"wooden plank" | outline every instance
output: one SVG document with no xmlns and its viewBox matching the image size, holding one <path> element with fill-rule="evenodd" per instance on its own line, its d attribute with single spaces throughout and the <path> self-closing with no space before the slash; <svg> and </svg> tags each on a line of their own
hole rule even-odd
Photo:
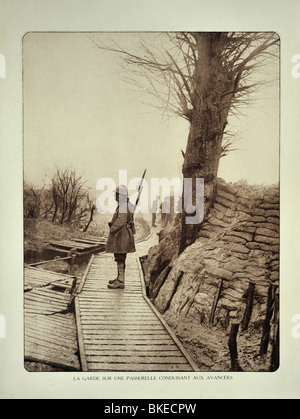
<svg viewBox="0 0 300 419">
<path fill-rule="evenodd" d="M 106 293 L 106 286 L 104 289 L 100 287 L 92 287 L 88 285 L 87 285 L 83 294 L 83 297 L 88 295 L 88 293 L 96 294 L 96 293 L 100 295 L 100 292 L 105 298 L 102 299 L 110 300 L 111 299 L 108 293 Z M 129 296 L 133 297 L 137 296 L 139 300 L 141 293 L 141 289 L 137 288 L 131 288 L 131 289 L 128 287 L 124 289 L 126 290 L 121 290 L 119 291 L 123 291 L 123 296 Z"/>
<path fill-rule="evenodd" d="M 77 346 L 77 337 L 75 333 L 65 334 L 59 333 L 52 330 L 41 329 L 38 333 L 32 328 L 27 327 L 24 334 L 26 340 L 38 339 L 42 342 L 44 341 L 55 346 L 60 345 L 67 348 L 71 346 Z"/>
<path fill-rule="evenodd" d="M 76 326 L 74 322 L 73 314 L 71 313 L 67 313 L 65 314 L 56 314 L 48 315 L 30 314 L 26 315 L 25 320 L 25 324 L 27 322 L 26 321 L 33 322 L 37 324 L 41 322 L 47 324 L 51 324 L 55 323 L 55 327 L 62 327 L 64 330 L 68 324 L 68 328 L 70 328 L 74 330 L 76 330 Z"/>
<path fill-rule="evenodd" d="M 104 317 L 102 318 L 108 317 L 115 316 L 115 311 L 112 311 L 111 308 L 107 307 L 91 307 L 91 311 L 86 312 L 83 307 L 83 317 L 90 317 L 90 318 L 99 316 L 100 315 Z M 125 311 L 123 307 L 122 310 L 118 311 L 118 316 L 123 317 L 133 318 L 137 317 L 144 318 L 149 318 L 151 313 L 145 310 L 136 310 L 133 308 L 129 309 Z"/>
<path fill-rule="evenodd" d="M 94 245 L 102 244 L 106 242 L 105 240 L 101 239 L 70 239 L 73 241 L 77 243 L 77 242 L 82 243 Z"/>
<path fill-rule="evenodd" d="M 53 290 L 49 288 L 40 288 L 32 290 L 28 293 L 26 293 L 26 296 L 31 295 L 45 296 L 49 298 L 53 298 L 61 300 L 67 300 L 69 296 L 64 293 Z"/>
<path fill-rule="evenodd" d="M 138 318 L 138 313 L 143 314 L 149 314 L 148 307 L 141 303 L 137 302 L 124 301 L 114 300 L 108 301 L 104 300 L 100 302 L 92 302 L 94 301 L 87 302 L 83 302 L 80 299 L 80 307 L 83 312 L 92 311 L 106 311 L 112 313 L 119 312 L 117 313 L 126 312 L 130 312 L 137 313 Z"/>
<path fill-rule="evenodd" d="M 152 336 L 140 335 L 131 335 L 133 336 L 125 335 L 126 336 L 114 335 L 106 332 L 106 334 L 92 334 L 84 336 L 84 343 L 100 342 L 103 344 L 111 344 L 116 343 L 114 344 L 122 343 L 127 345 L 130 344 L 138 345 L 139 344 L 161 344 L 163 345 L 167 343 L 170 344 L 174 344 L 172 338 L 167 334 L 163 336 L 157 335 Z"/>
<path fill-rule="evenodd" d="M 69 298 L 68 299 L 64 301 L 56 299 L 51 298 L 53 297 L 47 298 L 46 298 L 42 296 L 37 296 L 33 294 L 31 296 L 30 291 L 28 294 L 27 292 L 25 299 L 24 298 L 24 303 L 26 306 L 26 308 L 28 304 L 28 308 L 33 305 L 36 305 L 48 307 L 55 307 L 60 306 L 58 307 L 66 308 L 68 304 Z"/>
<path fill-rule="evenodd" d="M 49 260 L 46 260 L 38 262 L 27 264 L 26 263 L 26 268 L 27 266 L 30 267 L 35 267 L 46 264 L 55 260 L 52 259 L 47 259 Z M 65 257 L 59 258 L 59 261 L 68 260 L 72 259 L 72 257 L 70 256 Z M 58 259 L 54 259 L 56 260 Z"/>
<path fill-rule="evenodd" d="M 55 300 L 42 297 L 32 296 L 26 296 L 25 300 L 24 301 L 24 309 L 40 308 L 41 310 L 46 309 L 50 310 L 54 313 L 55 312 L 59 312 L 64 310 L 67 309 L 70 298 L 64 301 Z"/>
<path fill-rule="evenodd" d="M 55 315 L 50 316 L 40 315 L 39 317 L 33 318 L 32 315 L 28 315 L 25 319 L 25 325 L 27 324 L 31 324 L 42 327 L 44 325 L 46 326 L 55 328 L 55 329 L 64 331 L 68 334 L 69 329 L 74 330 L 76 330 L 73 323 L 73 315 L 72 318 L 60 319 Z"/>
<path fill-rule="evenodd" d="M 38 274 L 49 277 L 63 277 L 74 278 L 74 276 L 67 274 L 60 273 L 51 271 L 48 270 L 30 266 L 25 268 L 25 273 L 28 269 L 29 270 L 33 273 L 34 271 L 37 275 Z M 51 260 L 48 261 L 51 262 Z"/>
<path fill-rule="evenodd" d="M 120 363 L 116 364 L 116 363 L 111 364 L 103 362 L 100 363 L 90 362 L 88 364 L 89 371 L 107 371 L 130 372 L 158 372 L 165 371 L 181 372 L 192 371 L 190 364 L 171 364 L 167 365 L 161 364 L 134 364 L 130 363 L 126 364 L 124 363 Z"/>
<path fill-rule="evenodd" d="M 141 319 L 138 320 L 132 317 L 133 318 L 122 319 L 122 322 L 119 321 L 119 319 L 104 319 L 102 318 L 100 319 L 92 317 L 82 317 L 82 324 L 85 325 L 95 326 L 99 328 L 99 327 L 103 327 L 107 326 L 108 328 L 111 326 L 115 327 L 116 326 L 124 327 L 131 326 L 143 327 L 147 327 L 148 329 L 153 327 L 160 330 L 164 328 L 162 326 L 159 322 L 158 324 L 156 319 L 150 319 L 146 318 L 146 319 L 142 321 Z"/>
<path fill-rule="evenodd" d="M 71 332 L 75 333 L 75 330 L 70 329 L 68 324 L 67 323 L 65 329 L 61 328 L 59 328 L 53 324 L 54 325 L 41 324 L 37 324 L 37 325 L 33 323 L 31 324 L 27 322 L 25 324 L 25 336 L 44 336 L 45 334 L 55 338 L 55 339 L 60 338 L 64 339 L 69 341 L 70 339 Z"/>
<path fill-rule="evenodd" d="M 60 341 L 64 341 L 67 346 L 71 341 L 76 341 L 76 330 L 73 324 L 70 319 L 69 319 L 63 323 L 58 323 L 56 318 L 51 322 L 44 316 L 40 316 L 40 319 L 31 319 L 25 318 L 24 329 L 25 335 L 26 337 L 30 336 L 34 337 L 38 337 L 42 339 L 52 340 L 56 343 L 56 340 Z"/>
<path fill-rule="evenodd" d="M 57 312 L 55 311 L 54 313 L 53 309 L 41 308 L 37 308 L 34 307 L 24 310 L 24 314 L 26 315 L 30 314 L 47 315 L 54 315 L 52 314 Z"/>
<path fill-rule="evenodd" d="M 118 310 L 122 308 L 138 308 L 142 309 L 143 308 L 147 310 L 149 309 L 143 300 L 136 298 L 127 298 L 124 292 L 123 299 L 122 296 L 116 297 L 114 296 L 110 298 L 105 296 L 102 298 L 95 297 L 94 299 L 90 298 L 85 298 L 85 295 L 80 295 L 80 305 L 87 307 L 93 304 L 95 307 L 97 304 L 100 309 L 104 305 L 111 308 L 111 310 Z M 151 312 L 151 307 L 150 310 Z"/>
<path fill-rule="evenodd" d="M 127 314 L 133 317 L 139 318 L 140 315 L 144 315 L 148 316 L 151 314 L 145 306 L 138 304 L 133 303 L 126 301 L 110 301 L 95 302 L 91 301 L 88 303 L 82 302 L 80 299 L 80 308 L 82 309 L 83 315 L 89 316 L 91 314 L 96 314 L 101 315 L 101 313 L 108 315 L 119 316 L 119 318 Z"/>
<path fill-rule="evenodd" d="M 40 302 L 51 303 L 65 304 L 67 306 L 68 303 L 70 299 L 70 294 L 66 294 L 55 290 L 53 294 L 50 293 L 50 290 L 43 291 L 39 289 L 37 292 L 37 290 L 33 290 L 26 293 L 24 299 L 26 300 L 35 300 Z"/>
<path fill-rule="evenodd" d="M 29 356 L 34 357 L 37 359 L 41 358 L 44 362 L 48 358 L 48 363 L 54 361 L 55 364 L 60 364 L 61 366 L 70 365 L 74 366 L 79 364 L 75 351 L 74 350 L 72 355 L 69 350 L 64 352 L 63 348 L 56 347 L 58 348 L 44 346 L 39 343 L 38 344 L 30 342 L 27 342 L 25 346 L 25 357 Z"/>
<path fill-rule="evenodd" d="M 96 326 L 87 327 L 86 325 L 83 325 L 84 332 L 84 336 L 89 335 L 99 335 L 104 334 L 111 333 L 112 336 L 116 335 L 120 335 L 122 337 L 125 335 L 141 335 L 150 336 L 160 334 L 158 335 L 163 335 L 165 334 L 163 329 L 156 329 L 149 331 L 146 328 L 142 327 L 136 327 L 132 326 L 132 327 L 125 328 L 121 326 L 117 326 L 113 328 L 111 327 L 106 327 L 100 328 Z"/>
<path fill-rule="evenodd" d="M 42 363 L 47 365 L 51 365 L 51 367 L 55 367 L 61 369 L 65 371 L 80 371 L 80 366 L 73 364 L 69 365 L 65 363 L 61 362 L 55 358 L 50 359 L 48 354 L 41 354 L 37 357 L 32 354 L 26 354 L 25 359 L 25 361 L 35 362 Z"/>
<path fill-rule="evenodd" d="M 142 353 L 147 354 L 150 352 L 154 354 L 161 353 L 163 347 L 164 353 L 169 354 L 181 354 L 178 348 L 173 345 L 151 345 L 147 344 L 141 345 L 127 345 L 129 344 L 118 345 L 90 344 L 85 341 L 86 353 L 90 352 L 95 353 L 100 352 L 104 354 L 113 355 L 118 355 L 122 356 L 125 353 Z"/>
<path fill-rule="evenodd" d="M 69 342 L 67 342 L 63 339 L 61 340 L 56 337 L 58 336 L 53 336 L 52 334 L 40 336 L 34 335 L 31 331 L 31 334 L 26 332 L 26 340 L 25 347 L 29 344 L 35 344 L 43 347 L 44 345 L 49 351 L 55 349 L 58 351 L 62 351 L 66 350 L 69 351 L 73 350 L 75 354 L 76 350 L 77 352 L 77 347 L 76 342 L 67 341 Z"/>
<path fill-rule="evenodd" d="M 40 345 L 30 344 L 27 343 L 25 346 L 25 360 L 29 360 L 33 361 L 46 363 L 66 369 L 79 370 L 80 366 L 78 361 L 76 357 L 70 357 L 69 353 L 65 354 L 61 351 L 52 351 L 48 348 L 44 348 Z"/>
<path fill-rule="evenodd" d="M 76 297 L 74 301 L 75 301 L 75 316 L 77 327 L 78 343 L 80 358 L 81 368 L 84 372 L 88 371 L 87 361 L 85 351 L 84 341 L 83 337 L 81 321 L 80 314 L 80 309 L 78 301 L 78 297 Z"/>
<path fill-rule="evenodd" d="M 129 331 L 125 333 L 121 333 L 121 331 L 115 331 L 111 332 L 108 330 L 101 331 L 83 331 L 83 338 L 85 342 L 88 339 L 94 339 L 96 338 L 108 341 L 113 339 L 118 340 L 130 341 L 139 340 L 149 340 L 158 341 L 164 338 L 168 338 L 168 334 L 159 334 L 155 333 L 146 335 L 143 331 L 135 333 L 133 331 Z"/>
<path fill-rule="evenodd" d="M 157 329 L 149 330 L 145 327 L 132 326 L 124 327 L 120 326 L 112 327 L 102 327 L 94 326 L 82 325 L 84 331 L 84 335 L 98 335 L 110 333 L 113 336 L 118 334 L 122 337 L 125 335 L 139 335 L 152 336 L 158 334 L 162 336 L 167 332 L 163 329 Z"/>
<path fill-rule="evenodd" d="M 24 326 L 24 330 L 26 335 L 33 332 L 37 336 L 43 333 L 47 333 L 52 336 L 60 337 L 68 341 L 72 339 L 76 339 L 77 334 L 77 330 L 73 328 L 72 324 L 68 323 L 59 326 L 54 324 L 44 324 L 40 322 L 36 324 L 26 321 Z"/>
<path fill-rule="evenodd" d="M 115 276 L 111 277 L 107 277 L 105 280 L 99 281 L 101 280 L 95 280 L 95 282 L 87 281 L 85 285 L 85 289 L 84 293 L 88 294 L 88 289 L 92 289 L 93 290 L 89 293 L 93 292 L 98 291 L 104 292 L 108 295 L 112 295 L 120 293 L 121 290 L 124 293 L 136 291 L 139 291 L 140 295 L 141 293 L 141 286 L 138 284 L 128 282 L 130 281 L 125 281 L 125 287 L 123 290 L 115 289 L 117 290 L 110 289 L 107 287 L 109 280 L 114 280 Z"/>
<path fill-rule="evenodd" d="M 108 307 L 96 308 L 98 307 L 91 307 L 91 310 L 88 312 L 83 308 L 80 306 L 83 311 L 82 312 L 84 313 L 83 317 L 91 318 L 95 317 L 95 318 L 100 315 L 107 318 L 115 315 L 115 312 L 113 311 Z M 142 318 L 149 318 L 150 313 L 148 311 L 144 310 L 136 310 L 132 308 L 125 311 L 123 307 L 119 312 L 119 316 L 127 317 L 130 318 L 130 317 L 135 318 L 135 317 Z"/>
<path fill-rule="evenodd" d="M 61 248 L 66 249 L 76 248 L 81 249 L 89 249 L 91 246 L 87 244 L 75 241 L 67 240 L 63 240 L 61 241 L 51 241 L 50 244 L 52 246 Z"/>
<path fill-rule="evenodd" d="M 26 303 L 26 310 L 36 310 L 38 313 L 38 310 L 45 312 L 46 310 L 49 314 L 53 313 L 60 312 L 66 309 L 66 305 L 65 304 L 57 303 L 44 303 L 37 300 L 27 300 Z"/>
<path fill-rule="evenodd" d="M 187 364 L 186 359 L 182 355 L 178 356 L 153 356 L 147 355 L 125 354 L 125 352 L 122 356 L 118 356 L 102 355 L 101 356 L 93 354 L 89 356 L 88 362 L 100 362 L 121 364 L 125 363 L 138 364 L 142 363 L 145 364 Z"/>
<path fill-rule="evenodd" d="M 76 293 L 78 295 L 80 294 L 82 290 L 88 273 L 91 265 L 92 264 L 95 257 L 94 253 L 90 258 L 89 262 L 85 271 L 82 279 Z"/>
<path fill-rule="evenodd" d="M 105 288 L 102 292 L 96 292 L 91 290 L 87 291 L 84 290 L 80 295 L 80 301 L 84 303 L 91 303 L 89 302 L 98 303 L 107 302 L 111 301 L 118 302 L 135 302 L 141 304 L 144 302 L 139 298 L 139 296 L 125 291 L 124 289 L 111 290 L 111 292 L 107 292 Z"/>
<path fill-rule="evenodd" d="M 82 317 L 82 325 L 87 325 L 99 327 L 107 326 L 109 328 L 118 326 L 127 328 L 128 326 L 139 327 L 154 329 L 164 330 L 164 329 L 160 322 L 156 319 L 147 319 L 143 321 L 140 319 L 135 318 L 127 319 L 122 319 L 118 318 L 114 320 L 110 319 L 97 319 L 93 318 L 93 319 L 89 318 L 87 319 Z"/>
<path fill-rule="evenodd" d="M 182 361 L 184 359 L 180 351 L 168 350 L 170 351 L 163 351 L 163 356 L 160 351 L 155 351 L 150 348 L 146 351 L 141 349 L 137 350 L 126 349 L 112 350 L 113 349 L 105 350 L 101 349 L 101 350 L 88 347 L 86 350 L 86 355 L 96 357 L 101 357 L 103 361 L 106 361 L 108 357 L 112 357 L 114 359 L 118 359 L 121 357 L 123 361 L 126 361 L 128 357 L 132 358 L 140 357 L 144 359 L 147 358 L 147 362 L 155 357 L 156 358 L 160 358 L 164 362 L 174 358 L 174 359 L 173 363 L 177 363 L 175 359 L 179 359 Z M 184 362 L 187 363 L 186 359 Z M 88 359 L 91 360 L 91 358 Z"/>
<path fill-rule="evenodd" d="M 55 324 L 60 324 L 60 323 L 65 325 L 67 323 L 72 324 L 74 329 L 76 329 L 73 318 L 73 314 L 71 312 L 69 313 L 60 314 L 62 313 L 56 313 L 52 315 L 46 316 L 41 316 L 37 314 L 33 314 L 26 316 L 25 321 L 28 319 L 29 320 L 39 321 L 41 318 L 43 322 L 51 322 L 55 321 Z"/>
<path fill-rule="evenodd" d="M 198 371 L 199 369 L 197 365 L 193 360 L 189 354 L 187 352 L 179 340 L 166 322 L 156 308 L 150 301 L 147 296 L 145 287 L 143 287 L 143 297 L 146 302 L 156 315 L 172 338 L 182 353 L 189 363 L 191 367 L 194 371 Z M 143 276 L 142 273 L 142 269 L 140 265 L 140 261 L 138 259 L 138 264 L 140 272 L 140 277 L 142 281 Z"/>
<path fill-rule="evenodd" d="M 74 338 L 76 337 L 71 338 L 67 338 L 67 340 L 65 336 L 58 336 L 60 337 L 50 334 L 42 334 L 44 335 L 38 334 L 34 335 L 32 331 L 28 334 L 28 330 L 25 335 L 26 339 L 26 344 L 30 342 L 34 342 L 38 344 L 43 345 L 50 349 L 51 348 L 64 348 L 65 351 L 70 351 L 75 353 L 78 349 L 77 344 L 77 339 Z"/>
<path fill-rule="evenodd" d="M 86 282 L 85 286 L 89 285 L 92 286 L 97 286 L 107 290 L 110 294 L 114 291 L 107 288 L 107 284 L 109 279 L 111 279 L 111 276 L 107 276 L 103 277 L 98 276 L 94 278 L 89 277 L 87 281 Z M 125 287 L 134 288 L 141 288 L 141 285 L 132 280 L 125 278 Z M 115 275 L 113 275 L 113 280 L 115 277 Z"/>
<path fill-rule="evenodd" d="M 78 357 L 77 332 L 74 322 L 74 316 L 70 313 L 59 315 L 54 313 L 65 310 L 68 306 L 70 299 L 70 295 L 46 287 L 53 284 L 67 286 L 72 283 L 75 277 L 41 269 L 34 267 L 29 268 L 25 268 L 25 279 L 32 284 L 42 284 L 42 286 L 31 290 L 24 294 L 24 336 L 25 358 L 27 360 L 44 363 L 64 369 L 80 371 L 80 366 Z"/>
<path fill-rule="evenodd" d="M 98 280 L 92 281 L 86 281 L 85 288 L 85 293 L 87 293 L 89 288 L 96 290 L 106 291 L 109 294 L 111 294 L 115 291 L 107 288 L 108 280 L 111 278 L 107 278 L 107 280 L 103 281 L 102 282 Z M 132 292 L 132 291 L 136 290 L 141 291 L 141 286 L 132 282 L 132 283 L 128 281 L 125 281 L 125 287 L 124 289 Z"/>
<path fill-rule="evenodd" d="M 37 302 L 33 302 L 28 306 L 26 306 L 25 311 L 26 314 L 30 313 L 30 312 L 38 314 L 52 315 L 63 312 L 65 310 L 65 306 L 63 305 L 48 305 L 41 303 Z"/>
<path fill-rule="evenodd" d="M 107 332 L 103 334 L 90 334 L 85 335 L 84 339 L 86 344 L 93 344 L 94 340 L 96 344 L 101 346 L 117 345 L 118 343 L 122 346 L 125 345 L 129 346 L 144 345 L 150 345 L 154 346 L 163 345 L 172 345 L 177 348 L 172 339 L 168 334 L 151 336 L 147 335 L 124 335 L 112 334 Z"/>
<path fill-rule="evenodd" d="M 112 335 L 115 335 L 123 331 L 123 334 L 134 335 L 145 335 L 149 336 L 154 335 L 168 335 L 168 332 L 163 328 L 162 328 L 158 330 L 147 330 L 146 328 L 138 329 L 134 327 L 130 329 L 124 329 L 121 327 L 115 328 L 115 329 L 108 327 L 106 329 L 97 327 L 98 328 L 89 328 L 85 326 L 84 325 L 83 330 L 85 334 L 98 334 L 100 335 L 104 333 L 111 332 Z"/>
<path fill-rule="evenodd" d="M 148 321 L 153 320 L 153 314 L 149 312 L 147 313 L 143 312 L 137 313 L 134 311 L 127 312 L 127 311 L 120 312 L 116 313 L 115 311 L 100 309 L 99 310 L 95 309 L 94 311 L 84 312 L 86 313 L 82 314 L 82 319 L 112 319 L 110 320 L 118 319 L 122 318 L 123 320 L 127 319 L 129 320 L 133 320 L 137 318 L 145 321 L 150 320 Z"/>
</svg>

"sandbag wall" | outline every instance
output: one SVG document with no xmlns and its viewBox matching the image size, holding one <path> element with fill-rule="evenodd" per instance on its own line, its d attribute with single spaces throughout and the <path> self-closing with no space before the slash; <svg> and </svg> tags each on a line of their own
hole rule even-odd
<svg viewBox="0 0 300 419">
<path fill-rule="evenodd" d="M 250 186 L 242 182 L 235 184 L 228 184 L 220 179 L 218 183 L 217 195 L 214 206 L 211 210 L 208 218 L 204 223 L 195 243 L 187 248 L 172 264 L 166 267 L 152 286 L 154 304 L 163 313 L 168 312 L 168 317 L 176 319 L 181 316 L 189 316 L 200 322 L 227 328 L 230 323 L 238 323 L 242 322 L 259 327 L 265 321 L 270 289 L 277 289 L 279 282 L 279 190 L 277 186 L 272 187 Z"/>
</svg>

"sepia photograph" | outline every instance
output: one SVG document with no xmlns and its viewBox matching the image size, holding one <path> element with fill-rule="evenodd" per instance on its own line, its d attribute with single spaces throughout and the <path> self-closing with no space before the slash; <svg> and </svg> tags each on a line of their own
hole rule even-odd
<svg viewBox="0 0 300 419">
<path fill-rule="evenodd" d="M 24 296 L 23 305 L 24 337 L 24 367 L 29 373 L 50 372 L 155 372 L 183 373 L 182 380 L 194 372 L 230 373 L 235 372 L 276 372 L 280 365 L 279 205 L 280 201 L 280 37 L 276 32 L 260 31 L 205 32 L 201 31 L 66 32 L 29 31 L 22 38 L 23 165 Z"/>
<path fill-rule="evenodd" d="M 300 61 L 298 0 L 254 0 L 245 3 L 238 0 L 163 0 L 42 0 L 0 0 L 0 157 L 0 214 L 0 399 L 97 399 L 99 415 L 201 414 L 205 399 L 299 399 L 300 283 L 298 279 L 299 239 L 299 103 Z"/>
</svg>

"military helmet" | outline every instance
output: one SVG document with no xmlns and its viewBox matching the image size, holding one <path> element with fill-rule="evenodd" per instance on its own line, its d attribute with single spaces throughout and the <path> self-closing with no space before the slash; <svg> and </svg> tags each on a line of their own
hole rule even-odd
<svg viewBox="0 0 300 419">
<path fill-rule="evenodd" d="M 115 191 L 117 193 L 120 195 L 123 195 L 127 197 L 128 195 L 128 191 L 126 186 L 125 185 L 121 185 L 117 187 Z"/>
</svg>

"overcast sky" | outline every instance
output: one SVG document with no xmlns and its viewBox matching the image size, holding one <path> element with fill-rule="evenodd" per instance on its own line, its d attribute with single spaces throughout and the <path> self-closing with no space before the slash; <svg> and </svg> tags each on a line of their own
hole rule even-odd
<svg viewBox="0 0 300 419">
<path fill-rule="evenodd" d="M 118 170 L 128 170 L 128 179 L 140 176 L 147 167 L 147 178 L 156 177 L 180 177 L 183 159 L 180 149 L 185 150 L 189 127 L 187 122 L 180 117 L 162 118 L 161 112 L 144 104 L 148 99 L 122 80 L 122 73 L 119 57 L 96 48 L 88 33 L 27 33 L 23 40 L 24 106 L 24 169 L 25 179 L 35 184 L 40 184 L 46 176 L 52 176 L 56 166 L 60 168 L 72 167 L 85 179 L 91 188 L 95 190 L 98 179 L 111 176 L 118 183 Z M 250 184 L 270 184 L 277 183 L 279 179 L 279 107 L 278 86 L 274 85 L 263 91 L 254 103 L 245 110 L 241 121 L 231 118 L 228 126 L 240 130 L 236 151 L 221 159 L 219 176 L 230 182 L 246 179 Z M 137 35 L 133 34 L 112 34 L 93 34 L 91 38 L 105 41 L 117 37 L 129 47 Z M 277 62 L 268 74 L 273 73 L 275 78 L 278 67 Z"/>
</svg>

